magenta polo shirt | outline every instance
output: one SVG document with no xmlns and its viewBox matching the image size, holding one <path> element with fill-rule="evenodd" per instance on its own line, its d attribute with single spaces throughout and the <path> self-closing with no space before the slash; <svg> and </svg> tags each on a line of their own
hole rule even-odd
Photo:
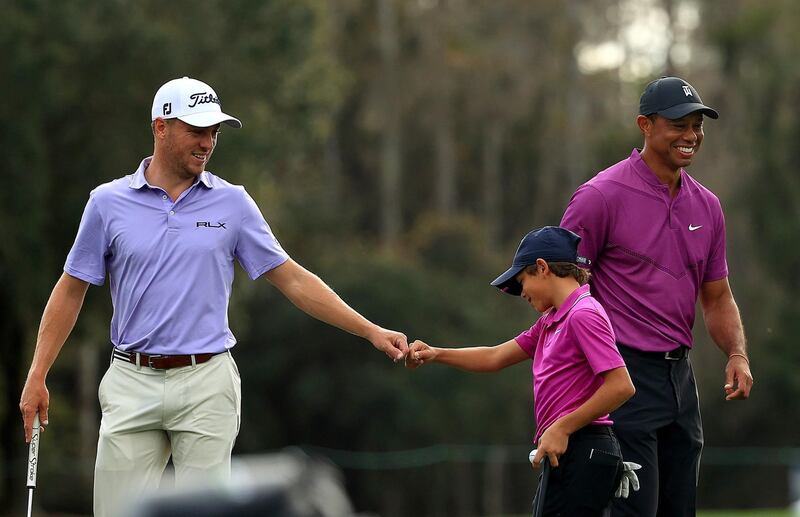
<svg viewBox="0 0 800 517">
<path fill-rule="evenodd" d="M 578 288 L 570 294 L 558 310 L 551 309 L 543 314 L 532 327 L 515 338 L 516 342 L 533 360 L 533 395 L 537 428 L 534 443 L 538 443 L 541 434 L 557 419 L 576 410 L 592 396 L 603 383 L 600 373 L 626 365 L 616 346 L 614 333 L 603 307 L 590 295 L 589 285 Z M 595 420 L 593 424 L 612 425 L 609 415 L 604 415 Z"/>
<path fill-rule="evenodd" d="M 155 354 L 187 354 L 223 352 L 237 343 L 228 326 L 228 305 L 234 273 L 235 258 L 253 280 L 286 261 L 288 257 L 274 236 L 255 203 L 242 186 L 233 185 L 206 171 L 174 203 L 162 189 L 147 184 L 144 173 L 152 158 L 146 158 L 135 173 L 97 187 L 91 193 L 82 218 L 75 242 L 67 258 L 64 270 L 67 274 L 96 285 L 102 285 L 108 275 L 114 311 L 111 324 L 111 342 L 120 349 Z"/>
<path fill-rule="evenodd" d="M 691 347 L 696 304 L 702 283 L 727 278 L 724 218 L 719 199 L 682 169 L 678 194 L 672 198 L 666 185 L 662 185 L 634 148 L 630 157 L 601 172 L 577 189 L 569 203 L 560 225 L 580 234 L 579 253 L 592 261 L 592 292 L 608 313 L 619 343 L 645 351 L 668 351 L 682 345 Z"/>
</svg>

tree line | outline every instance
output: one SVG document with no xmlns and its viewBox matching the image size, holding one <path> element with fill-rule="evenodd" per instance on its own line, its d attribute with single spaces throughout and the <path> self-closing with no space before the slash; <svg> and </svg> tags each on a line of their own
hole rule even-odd
<svg viewBox="0 0 800 517">
<path fill-rule="evenodd" d="M 90 189 L 133 171 L 152 146 L 148 115 L 154 91 L 167 79 L 187 75 L 212 83 L 226 108 L 245 122 L 242 131 L 224 130 L 209 169 L 233 182 L 246 185 L 288 252 L 325 278 L 352 306 L 384 325 L 442 345 L 491 344 L 511 338 L 536 318 L 518 300 L 504 299 L 486 284 L 507 265 L 521 235 L 534 227 L 557 223 L 572 191 L 596 172 L 627 156 L 642 141 L 633 123 L 642 87 L 655 76 L 674 74 L 687 78 L 723 116 L 707 123 L 705 144 L 690 172 L 718 194 L 726 211 L 731 282 L 747 328 L 756 383 L 751 400 L 743 404 L 723 403 L 722 359 L 698 322 L 695 360 L 708 446 L 797 446 L 797 408 L 799 350 L 794 344 L 800 320 L 791 296 L 800 286 L 793 270 L 800 261 L 800 180 L 795 173 L 800 126 L 796 106 L 800 67 L 796 59 L 800 11 L 791 0 L 652 0 L 647 8 L 665 19 L 665 52 L 636 75 L 625 69 L 636 57 L 629 43 L 631 2 L 404 0 L 238 0 L 197 2 L 0 0 L 3 14 L 0 109 L 5 187 L 0 193 L 0 386 L 4 399 L 0 413 L 0 499 L 18 508 L 24 450 L 17 402 L 34 346 L 39 317 L 71 244 Z M 533 433 L 529 371 L 522 367 L 494 376 L 473 376 L 433 366 L 410 374 L 356 339 L 310 320 L 263 283 L 238 275 L 229 313 L 243 380 L 243 423 L 235 453 L 256 453 L 299 444 L 353 451 L 390 451 L 444 444 L 528 445 Z M 95 389 L 107 364 L 110 306 L 107 287 L 90 289 L 80 320 L 48 380 L 52 398 L 51 429 L 43 436 L 41 477 L 53 476 L 42 504 L 54 510 L 88 513 L 98 414 Z M 490 477 L 484 467 L 464 460 L 412 472 L 431 488 L 414 506 L 386 489 L 390 473 L 348 471 L 348 488 L 358 508 L 387 515 L 482 513 L 476 492 Z M 785 472 L 777 468 L 748 477 L 701 476 L 701 506 L 785 504 Z M 535 476 L 521 465 L 508 462 L 503 511 L 527 512 Z M 627 57 L 616 66 L 589 71 L 582 68 L 578 49 L 619 41 Z M 79 465 L 72 483 L 58 483 L 67 464 Z M 743 486 L 759 486 L 759 502 Z"/>
</svg>

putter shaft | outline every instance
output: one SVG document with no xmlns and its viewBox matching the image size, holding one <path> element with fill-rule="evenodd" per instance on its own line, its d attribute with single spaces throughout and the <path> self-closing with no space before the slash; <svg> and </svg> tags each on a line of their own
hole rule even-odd
<svg viewBox="0 0 800 517">
<path fill-rule="evenodd" d="M 27 517 L 31 517 L 32 513 L 32 505 L 34 488 L 29 488 L 28 506 L 27 509 Z"/>
</svg>

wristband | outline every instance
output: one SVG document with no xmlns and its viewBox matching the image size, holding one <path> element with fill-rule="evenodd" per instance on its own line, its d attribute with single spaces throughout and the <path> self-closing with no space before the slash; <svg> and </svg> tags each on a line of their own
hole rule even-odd
<svg viewBox="0 0 800 517">
<path fill-rule="evenodd" d="M 729 360 L 735 356 L 738 356 L 743 358 L 747 363 L 749 366 L 749 361 L 748 357 L 743 354 L 739 353 L 731 353 L 733 354 L 729 354 L 728 358 Z"/>
</svg>

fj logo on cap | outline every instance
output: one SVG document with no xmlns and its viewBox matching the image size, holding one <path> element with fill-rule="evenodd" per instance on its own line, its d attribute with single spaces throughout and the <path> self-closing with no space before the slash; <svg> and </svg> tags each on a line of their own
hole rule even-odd
<svg viewBox="0 0 800 517">
<path fill-rule="evenodd" d="M 167 115 L 171 114 L 172 110 L 172 104 L 170 103 L 165 103 L 162 108 L 163 115 Z"/>
<path fill-rule="evenodd" d="M 685 85 L 682 87 L 685 94 L 685 96 L 690 97 L 692 96 L 691 90 L 689 86 L 687 85 Z"/>
<path fill-rule="evenodd" d="M 190 108 L 194 107 L 199 104 L 212 103 L 220 104 L 219 99 L 212 94 L 208 94 L 204 92 L 190 94 L 190 98 L 193 102 L 187 106 Z"/>
</svg>

